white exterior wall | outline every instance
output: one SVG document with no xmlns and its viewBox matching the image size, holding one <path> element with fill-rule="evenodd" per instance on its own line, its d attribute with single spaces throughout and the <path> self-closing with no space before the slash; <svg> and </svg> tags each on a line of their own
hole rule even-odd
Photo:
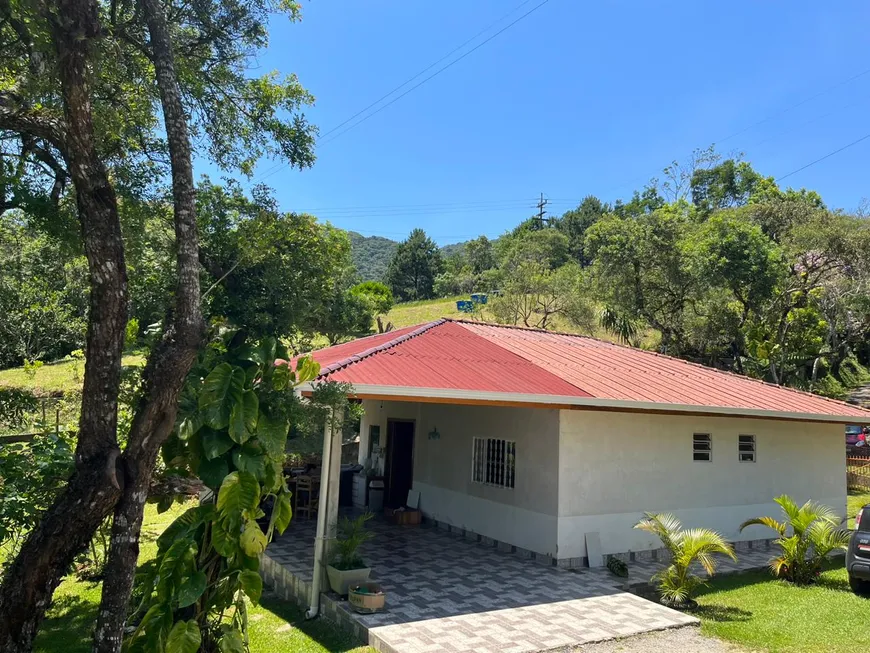
<svg viewBox="0 0 870 653">
<path fill-rule="evenodd" d="M 413 488 L 421 493 L 420 508 L 427 517 L 538 553 L 555 555 L 557 544 L 559 410 L 436 404 L 417 402 L 399 402 L 364 400 L 363 405 L 365 412 L 364 425 L 380 424 L 381 446 L 386 447 L 388 419 L 406 419 L 415 421 Z M 494 437 L 516 441 L 516 473 L 514 489 L 492 487 L 472 482 L 472 441 L 474 437 Z M 429 439 L 429 433 L 437 427 L 438 439 Z"/>
<path fill-rule="evenodd" d="M 645 511 L 675 513 L 687 527 L 713 527 L 731 541 L 771 538 L 773 532 L 757 525 L 739 533 L 739 525 L 747 519 L 762 515 L 778 515 L 779 508 L 771 498 L 787 493 L 800 502 L 810 499 L 822 502 L 845 515 L 846 501 L 843 425 L 739 418 L 563 410 L 560 418 L 559 459 L 558 559 L 586 556 L 585 535 L 596 531 L 600 537 L 602 553 L 619 553 L 660 548 L 658 539 L 632 528 Z M 693 462 L 692 433 L 709 433 L 712 437 L 712 462 Z M 756 463 L 738 462 L 738 437 L 741 433 L 756 435 Z"/>
</svg>

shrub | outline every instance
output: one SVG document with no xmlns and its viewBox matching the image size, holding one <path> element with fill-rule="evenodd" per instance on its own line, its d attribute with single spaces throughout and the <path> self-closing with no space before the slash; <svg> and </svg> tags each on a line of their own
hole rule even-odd
<svg viewBox="0 0 870 653">
<path fill-rule="evenodd" d="M 691 597 L 697 588 L 705 584 L 703 579 L 691 573 L 692 564 L 698 562 L 710 577 L 715 573 L 716 563 L 713 555 L 719 553 L 736 560 L 732 546 L 717 532 L 705 528 L 684 529 L 680 521 L 672 514 L 645 513 L 645 517 L 633 527 L 657 535 L 671 556 L 671 562 L 667 567 L 653 576 L 651 580 L 657 585 L 663 603 L 676 607 L 689 607 L 695 604 Z"/>
<path fill-rule="evenodd" d="M 785 520 L 778 521 L 772 517 L 759 517 L 748 520 L 741 525 L 740 530 L 752 525 L 763 525 L 776 531 L 779 536 L 776 541 L 782 552 L 770 562 L 771 571 L 775 576 L 797 584 L 810 584 L 818 578 L 824 558 L 835 549 L 847 549 L 850 531 L 838 528 L 842 521 L 831 508 L 809 500 L 800 507 L 789 495 L 782 495 L 773 500 L 781 507 Z"/>
</svg>

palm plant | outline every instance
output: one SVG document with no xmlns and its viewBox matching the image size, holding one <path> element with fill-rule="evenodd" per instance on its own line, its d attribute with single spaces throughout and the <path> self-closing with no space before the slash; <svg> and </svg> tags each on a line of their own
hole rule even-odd
<svg viewBox="0 0 870 653">
<path fill-rule="evenodd" d="M 775 541 L 781 548 L 781 553 L 770 561 L 770 568 L 774 575 L 797 584 L 808 584 L 814 582 L 820 573 L 822 564 L 828 554 L 837 549 L 847 549 L 849 540 L 850 532 L 839 527 L 843 520 L 829 507 L 809 500 L 800 507 L 789 495 L 782 495 L 773 499 L 782 509 L 785 520 L 779 521 L 772 517 L 759 517 L 748 520 L 741 525 L 741 531 L 750 525 L 764 525 L 777 532 L 779 536 Z"/>
<path fill-rule="evenodd" d="M 373 518 L 374 514 L 369 512 L 359 515 L 356 519 L 342 518 L 338 525 L 338 537 L 334 540 L 330 564 L 337 569 L 344 571 L 348 570 L 365 568 L 366 565 L 359 553 L 359 548 L 374 537 L 374 533 L 365 530 L 365 523 Z"/>
<path fill-rule="evenodd" d="M 722 554 L 736 560 L 733 548 L 720 534 L 712 530 L 703 528 L 684 529 L 680 521 L 672 514 L 645 513 L 645 517 L 633 527 L 646 531 L 658 537 L 671 556 L 670 564 L 664 569 L 653 576 L 651 580 L 657 585 L 663 603 L 676 607 L 689 607 L 695 605 L 691 597 L 698 587 L 704 585 L 706 581 L 691 572 L 692 565 L 697 562 L 710 577 L 715 573 L 716 563 L 714 554 Z"/>
</svg>

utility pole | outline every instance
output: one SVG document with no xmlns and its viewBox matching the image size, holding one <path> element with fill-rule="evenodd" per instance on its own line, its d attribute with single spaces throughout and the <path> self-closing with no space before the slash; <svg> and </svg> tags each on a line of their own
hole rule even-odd
<svg viewBox="0 0 870 653">
<path fill-rule="evenodd" d="M 544 217 L 547 213 L 545 208 L 550 200 L 545 199 L 543 193 L 540 194 L 540 199 L 536 206 L 538 209 L 538 213 L 533 217 L 535 229 L 544 229 L 545 222 L 549 223 L 551 219 Z"/>
</svg>

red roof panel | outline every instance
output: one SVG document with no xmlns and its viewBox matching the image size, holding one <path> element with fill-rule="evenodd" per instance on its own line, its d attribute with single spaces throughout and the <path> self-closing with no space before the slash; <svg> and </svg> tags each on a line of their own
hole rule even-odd
<svg viewBox="0 0 870 653">
<path fill-rule="evenodd" d="M 468 391 L 597 398 L 603 400 L 855 417 L 859 421 L 870 421 L 870 411 L 837 401 L 710 368 L 659 354 L 583 336 L 457 320 L 439 320 L 326 348 L 311 354 L 322 366 L 321 377 L 361 385 L 448 389 Z"/>
<path fill-rule="evenodd" d="M 415 330 L 398 335 L 399 342 L 358 360 L 337 365 L 337 369 L 324 371 L 329 379 L 357 384 L 488 391 L 497 392 L 546 394 L 570 396 L 590 396 L 582 390 L 521 356 L 513 353 L 453 322 L 438 322 L 420 327 L 417 335 L 401 339 Z M 317 351 L 312 354 L 323 366 Z"/>
</svg>

